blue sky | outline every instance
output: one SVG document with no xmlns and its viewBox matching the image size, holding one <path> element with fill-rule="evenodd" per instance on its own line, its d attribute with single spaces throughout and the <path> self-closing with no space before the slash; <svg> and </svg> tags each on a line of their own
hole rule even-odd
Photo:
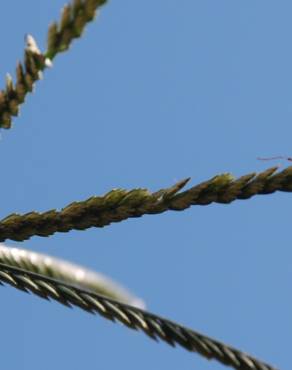
<svg viewBox="0 0 292 370">
<path fill-rule="evenodd" d="M 74 42 L 70 51 L 56 57 L 53 68 L 45 73 L 44 80 L 38 83 L 34 94 L 29 96 L 11 131 L 1 131 L 0 151 L 2 176 L 0 218 L 14 212 L 42 211 L 62 207 L 71 202 L 102 194 L 113 188 L 146 187 L 154 191 L 191 175 L 191 186 L 225 171 L 238 176 L 280 163 L 257 161 L 257 156 L 292 155 L 292 94 L 291 1 L 276 2 L 271 0 L 235 1 L 152 0 L 145 2 L 130 0 L 112 1 L 102 11 L 97 20 L 88 26 L 83 38 Z M 145 300 L 150 310 L 235 346 L 283 369 L 289 369 L 291 343 L 292 275 L 291 216 L 292 195 L 288 193 L 279 193 L 224 205 L 197 206 L 185 211 L 133 219 L 101 229 L 57 234 L 50 238 L 35 237 L 23 243 L 7 241 L 7 245 L 22 247 L 62 257 L 105 273 L 122 283 Z M 77 309 L 71 310 L 9 288 L 1 288 L 2 367 L 6 370 L 21 368 L 34 369 L 68 368 L 76 370 L 82 367 L 113 369 L 120 367 L 126 369 L 220 369 L 224 367 L 179 348 L 173 349 L 162 343 L 156 344 L 142 334 L 85 313 Z M 16 60 L 23 58 L 24 34 L 31 33 L 44 51 L 48 24 L 59 17 L 63 0 L 39 1 L 1 3 L 1 52 L 0 67 L 3 87 L 7 71 L 14 75 Z M 282 161 L 281 169 L 290 164 Z"/>
</svg>

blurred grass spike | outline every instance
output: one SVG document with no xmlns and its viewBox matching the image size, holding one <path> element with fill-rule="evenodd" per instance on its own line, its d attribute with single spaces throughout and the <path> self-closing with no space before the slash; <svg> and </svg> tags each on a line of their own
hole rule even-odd
<svg viewBox="0 0 292 370">
<path fill-rule="evenodd" d="M 141 308 L 145 308 L 145 304 L 141 299 L 130 294 L 126 289 L 102 274 L 90 270 L 81 266 L 50 256 L 23 249 L 8 247 L 0 243 L 0 262 L 12 267 L 22 268 L 28 271 L 38 273 L 44 276 L 54 278 L 66 283 L 70 283 L 82 288 L 88 289 L 98 294 Z"/>
</svg>

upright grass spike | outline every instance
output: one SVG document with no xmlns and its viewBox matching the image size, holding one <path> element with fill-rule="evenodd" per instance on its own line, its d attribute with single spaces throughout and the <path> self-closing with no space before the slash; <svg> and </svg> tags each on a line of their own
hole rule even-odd
<svg viewBox="0 0 292 370">
<path fill-rule="evenodd" d="M 65 5 L 62 11 L 61 18 L 59 25 L 55 22 L 51 24 L 48 33 L 47 49 L 45 56 L 51 60 L 55 57 L 57 53 L 62 52 L 68 49 L 73 39 L 81 36 L 86 24 L 94 19 L 96 13 L 96 9 L 106 3 L 106 0 L 75 0 L 73 3 Z"/>
<path fill-rule="evenodd" d="M 186 185 L 189 179 L 181 181 L 171 187 L 152 193 L 145 189 L 134 189 L 129 191 L 121 189 L 112 190 L 103 196 L 95 196 L 83 201 L 70 204 L 59 211 L 51 210 L 43 213 L 31 212 L 23 215 L 15 214 L 10 215 L 0 221 L 0 241 L 10 240 L 23 241 L 35 235 L 46 237 L 57 232 L 68 232 L 72 230 L 84 230 L 91 227 L 101 227 L 130 218 L 140 217 L 146 214 L 159 214 L 169 210 L 181 211 L 195 205 L 207 205 L 213 202 L 227 204 L 239 199 L 243 200 L 259 194 L 269 194 L 277 191 L 292 192 L 292 165 L 282 171 L 277 173 L 277 167 L 272 167 L 259 174 L 251 173 L 236 179 L 228 173 L 216 176 L 187 190 L 180 192 L 181 188 Z"/>
<path fill-rule="evenodd" d="M 46 67 L 52 66 L 50 60 L 41 53 L 34 39 L 31 35 L 27 35 L 26 40 L 26 44 L 24 60 L 24 67 L 19 61 L 16 70 L 16 83 L 14 86 L 11 76 L 7 74 L 6 82 L 6 86 L 5 90 L 0 91 L 0 127 L 5 128 L 10 128 L 11 126 L 12 116 L 18 116 L 20 104 L 24 102 L 26 94 L 33 91 L 34 83 L 43 77 L 41 71 Z"/>
<path fill-rule="evenodd" d="M 237 370 L 275 370 L 277 369 L 253 357 L 230 346 L 192 330 L 177 323 L 133 306 L 128 305 L 70 284 L 66 283 L 15 267 L 8 266 L 0 262 L 0 283 L 6 283 L 20 290 L 33 293 L 44 299 L 52 299 L 69 307 L 76 306 L 88 312 L 101 315 L 105 318 L 114 322 L 116 320 L 128 327 L 135 330 L 140 329 L 152 339 L 156 340 L 159 339 L 172 346 L 178 345 L 189 351 L 197 353 L 209 360 L 214 359 L 224 365 L 230 366 Z"/>
<path fill-rule="evenodd" d="M 5 90 L 0 90 L 0 128 L 8 129 L 11 128 L 13 116 L 18 116 L 20 104 L 24 103 L 27 94 L 33 91 L 34 83 L 41 78 L 43 69 L 52 66 L 52 61 L 58 53 L 62 52 L 68 49 L 74 39 L 80 37 L 87 23 L 93 20 L 97 9 L 101 6 L 106 3 L 106 0 L 74 0 L 72 4 L 66 5 L 63 9 L 59 24 L 55 22 L 49 28 L 48 32 L 47 51 L 44 53 L 41 52 L 32 36 L 28 35 L 26 39 L 26 43 L 24 59 L 24 63 L 18 62 L 16 70 L 16 82 L 14 86 L 11 76 L 7 75 Z"/>
<path fill-rule="evenodd" d="M 74 284 L 79 287 L 91 290 L 93 292 L 112 298 L 121 302 L 136 306 L 141 308 L 145 308 L 144 302 L 139 298 L 135 297 L 124 288 L 104 275 L 90 270 L 78 265 L 46 255 L 23 249 L 7 247 L 3 244 L 0 244 L 0 263 L 3 263 L 11 267 L 16 267 L 24 269 L 27 271 L 38 273 L 45 276 L 57 279 L 61 281 Z"/>
</svg>

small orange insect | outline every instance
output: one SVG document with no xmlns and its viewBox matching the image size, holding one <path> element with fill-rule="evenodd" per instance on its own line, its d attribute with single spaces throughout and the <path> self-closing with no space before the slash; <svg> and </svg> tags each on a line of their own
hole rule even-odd
<svg viewBox="0 0 292 370">
<path fill-rule="evenodd" d="M 273 157 L 266 157 L 268 158 L 263 157 L 259 157 L 256 159 L 266 161 L 272 160 L 283 159 L 288 161 L 292 161 L 292 157 L 280 156 L 277 156 Z"/>
</svg>

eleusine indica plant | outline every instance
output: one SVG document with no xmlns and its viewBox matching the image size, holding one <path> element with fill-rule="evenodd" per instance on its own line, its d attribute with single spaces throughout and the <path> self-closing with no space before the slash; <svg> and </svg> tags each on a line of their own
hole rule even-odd
<svg viewBox="0 0 292 370">
<path fill-rule="evenodd" d="M 48 256 L 22 249 L 11 248 L 3 244 L 0 247 L 0 284 L 4 283 L 26 292 L 70 306 L 77 306 L 85 311 L 103 316 L 106 319 L 119 322 L 131 329 L 139 330 L 154 340 L 160 340 L 172 346 L 179 345 L 208 359 L 214 359 L 225 365 L 241 370 L 274 370 L 274 367 L 221 342 L 145 310 L 144 302 L 106 277 L 82 267 Z M 170 210 L 181 211 L 195 205 L 207 205 L 214 202 L 221 203 L 230 203 L 237 199 L 248 199 L 257 194 L 268 194 L 278 191 L 292 191 L 292 166 L 279 173 L 276 166 L 259 174 L 251 173 L 236 179 L 231 174 L 223 174 L 185 190 L 184 189 L 189 179 L 182 180 L 170 187 L 152 193 L 146 189 L 136 189 L 130 190 L 118 189 L 112 190 L 102 196 L 94 196 L 84 201 L 74 202 L 59 211 L 53 210 L 44 213 L 32 212 L 23 215 L 11 214 L 0 221 L 0 241 L 12 240 L 23 241 L 36 235 L 46 237 L 58 232 L 68 232 L 73 229 L 82 230 L 92 227 L 103 227 L 114 222 L 119 222 L 131 217 L 139 217 L 146 214 L 159 214 Z M 35 82 L 40 79 L 44 70 L 52 66 L 52 62 L 58 54 L 67 50 L 74 39 L 81 36 L 87 23 L 94 19 L 97 11 L 107 0 L 75 0 L 63 8 L 60 22 L 51 24 L 48 31 L 47 50 L 41 53 L 32 35 L 27 37 L 23 63 L 18 63 L 16 69 L 16 82 L 7 74 L 5 90 L 0 91 L 0 128 L 11 129 L 12 117 L 18 115 L 20 105 L 24 102 L 27 94 L 33 90 Z"/>
</svg>

